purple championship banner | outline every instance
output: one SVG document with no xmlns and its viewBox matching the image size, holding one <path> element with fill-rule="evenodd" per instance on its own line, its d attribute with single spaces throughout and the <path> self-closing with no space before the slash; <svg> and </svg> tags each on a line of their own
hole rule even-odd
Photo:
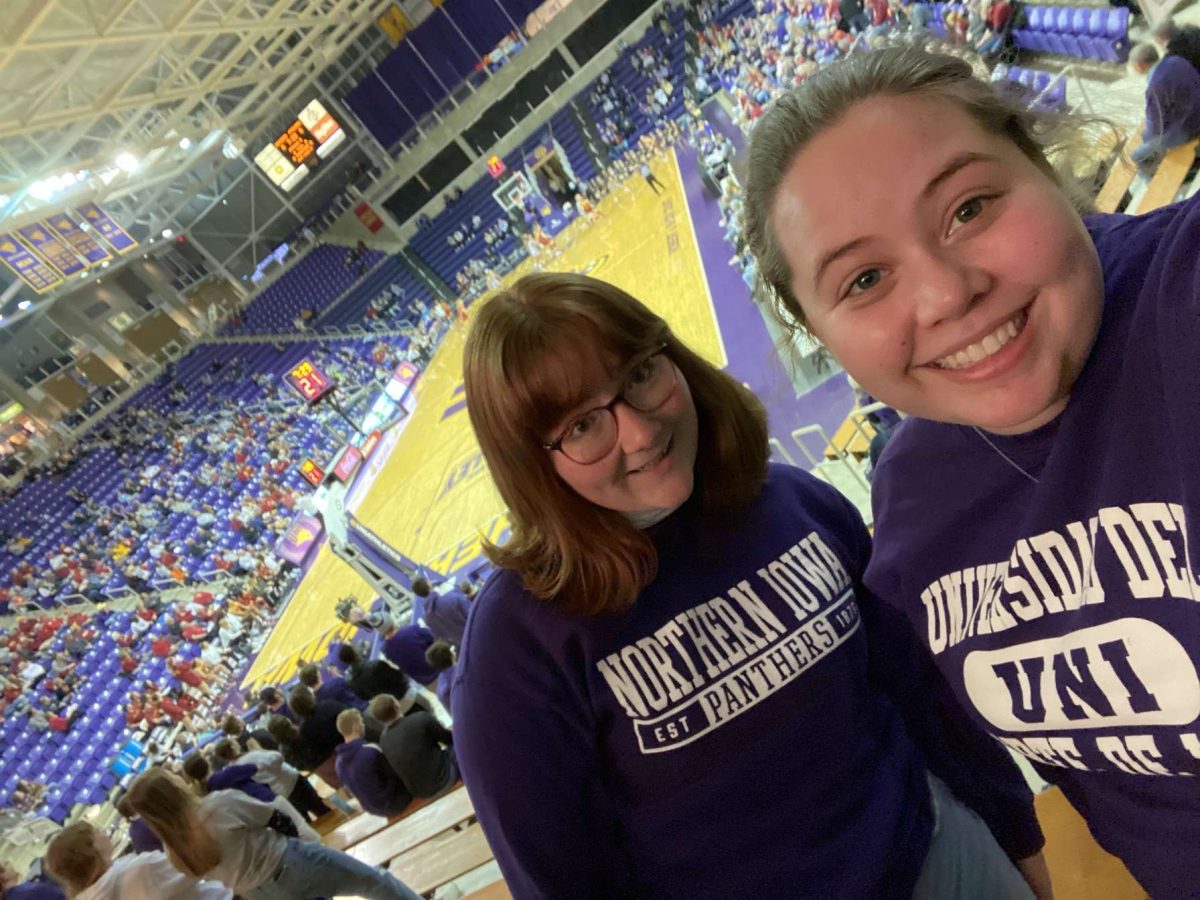
<svg viewBox="0 0 1200 900">
<path fill-rule="evenodd" d="M 41 223 L 60 238 L 91 266 L 96 266 L 112 259 L 112 255 L 83 230 L 76 221 L 66 214 L 59 214 Z"/>
<path fill-rule="evenodd" d="M 0 261 L 37 293 L 44 293 L 52 289 L 62 282 L 62 278 L 49 266 L 38 258 L 9 234 L 0 234 Z"/>
<path fill-rule="evenodd" d="M 299 514 L 276 545 L 275 551 L 278 556 L 298 566 L 302 564 L 313 548 L 324 529 L 319 519 L 306 514 Z"/>
<path fill-rule="evenodd" d="M 95 204 L 86 204 L 77 208 L 77 211 L 114 251 L 120 254 L 126 253 L 134 249 L 137 245 L 136 241 Z"/>
<path fill-rule="evenodd" d="M 54 233 L 45 227 L 42 222 L 17 229 L 17 234 L 23 244 L 65 278 L 84 270 L 85 266 L 75 255 L 69 246 Z"/>
</svg>

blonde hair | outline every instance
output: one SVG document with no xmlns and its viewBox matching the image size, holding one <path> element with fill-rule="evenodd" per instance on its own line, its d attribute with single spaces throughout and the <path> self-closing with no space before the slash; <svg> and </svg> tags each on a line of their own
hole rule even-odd
<svg viewBox="0 0 1200 900">
<path fill-rule="evenodd" d="M 375 719 L 386 726 L 401 716 L 401 710 L 398 702 L 392 694 L 379 694 L 372 699 L 368 708 L 368 713 Z"/>
<path fill-rule="evenodd" d="M 485 551 L 495 564 L 518 572 L 527 590 L 572 612 L 589 615 L 626 610 L 657 572 L 657 554 L 651 539 L 619 513 L 584 500 L 560 479 L 543 444 L 547 432 L 583 394 L 585 373 L 598 367 L 613 374 L 630 360 L 661 345 L 687 383 L 695 403 L 700 436 L 695 465 L 696 492 L 705 515 L 718 515 L 747 505 L 765 482 L 768 453 L 766 421 L 762 405 L 744 386 L 697 355 L 675 336 L 664 320 L 618 286 L 571 272 L 527 275 L 484 303 L 476 315 L 464 349 L 464 380 L 468 414 L 495 485 L 508 508 L 512 536 L 505 545 L 485 544 Z"/>
<path fill-rule="evenodd" d="M 47 870 L 53 879 L 63 886 L 69 896 L 74 896 L 92 885 L 107 871 L 108 864 L 95 844 L 95 829 L 88 822 L 80 821 L 67 826 L 52 839 L 47 848 L 44 861 Z"/>
<path fill-rule="evenodd" d="M 365 723 L 362 715 L 359 710 L 352 708 L 348 708 L 341 711 L 337 717 L 335 724 L 339 733 L 343 738 L 348 740 L 351 734 L 357 731 L 365 729 Z"/>
<path fill-rule="evenodd" d="M 221 863 L 221 851 L 213 835 L 207 831 L 197 817 L 200 801 L 179 779 L 163 768 L 156 766 L 148 769 L 133 782 L 126 795 L 128 806 L 142 818 L 162 842 L 165 850 L 174 865 L 186 874 L 199 878 Z"/>
<path fill-rule="evenodd" d="M 910 45 L 879 49 L 849 56 L 820 68 L 802 84 L 777 98 L 754 128 L 749 147 L 742 224 L 743 235 L 757 262 L 760 289 L 772 299 L 778 319 L 789 328 L 805 329 L 806 318 L 792 289 L 790 268 L 782 252 L 771 222 L 778 190 L 794 159 L 815 137 L 832 126 L 855 104 L 878 95 L 917 95 L 937 97 L 952 102 L 989 133 L 1007 138 L 1066 194 L 1080 213 L 1091 212 L 1091 199 L 1073 177 L 1056 169 L 1050 158 L 1070 155 L 1083 141 L 1083 131 L 1094 125 L 1112 130 L 1112 126 L 1099 119 L 1083 119 L 1032 112 L 976 76 L 970 64 L 959 58 Z"/>
</svg>

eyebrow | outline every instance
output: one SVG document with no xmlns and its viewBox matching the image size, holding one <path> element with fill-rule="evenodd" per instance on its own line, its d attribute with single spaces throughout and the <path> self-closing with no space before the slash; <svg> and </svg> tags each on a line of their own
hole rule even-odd
<svg viewBox="0 0 1200 900">
<path fill-rule="evenodd" d="M 934 175 L 921 191 L 920 200 L 926 200 L 946 181 L 965 167 L 976 162 L 993 160 L 994 158 L 986 154 L 970 151 L 954 156 L 938 173 Z M 817 266 L 814 282 L 819 284 L 826 269 L 840 258 L 857 249 L 869 241 L 867 237 L 860 237 L 833 248 L 822 255 Z"/>
</svg>

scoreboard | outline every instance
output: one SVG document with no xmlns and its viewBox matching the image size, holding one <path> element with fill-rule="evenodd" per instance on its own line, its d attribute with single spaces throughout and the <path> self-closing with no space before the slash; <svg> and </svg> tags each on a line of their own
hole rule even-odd
<svg viewBox="0 0 1200 900">
<path fill-rule="evenodd" d="M 255 157 L 255 162 L 266 174 L 271 181 L 285 191 L 290 191 L 327 157 L 345 140 L 346 135 L 340 125 L 318 100 L 312 100 L 284 132 L 271 143 L 262 148 Z"/>
<path fill-rule="evenodd" d="M 329 376 L 307 359 L 303 359 L 284 376 L 288 384 L 309 404 L 315 403 L 332 390 L 335 386 Z"/>
<path fill-rule="evenodd" d="M 320 487 L 325 478 L 325 472 L 320 465 L 310 458 L 307 458 L 301 463 L 298 468 L 303 477 L 314 487 Z"/>
</svg>

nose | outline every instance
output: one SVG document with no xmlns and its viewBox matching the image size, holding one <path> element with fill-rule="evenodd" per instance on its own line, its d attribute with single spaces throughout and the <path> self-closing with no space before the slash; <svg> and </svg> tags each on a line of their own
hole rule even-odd
<svg viewBox="0 0 1200 900">
<path fill-rule="evenodd" d="M 992 286 L 992 279 L 985 269 L 949 249 L 938 248 L 924 253 L 917 262 L 916 281 L 916 321 L 920 327 L 931 327 L 946 321 L 961 318 L 984 298 Z"/>
<path fill-rule="evenodd" d="M 639 411 L 625 402 L 618 402 L 613 410 L 618 430 L 618 441 L 625 456 L 629 457 L 654 447 L 662 427 L 652 414 Z"/>
</svg>

